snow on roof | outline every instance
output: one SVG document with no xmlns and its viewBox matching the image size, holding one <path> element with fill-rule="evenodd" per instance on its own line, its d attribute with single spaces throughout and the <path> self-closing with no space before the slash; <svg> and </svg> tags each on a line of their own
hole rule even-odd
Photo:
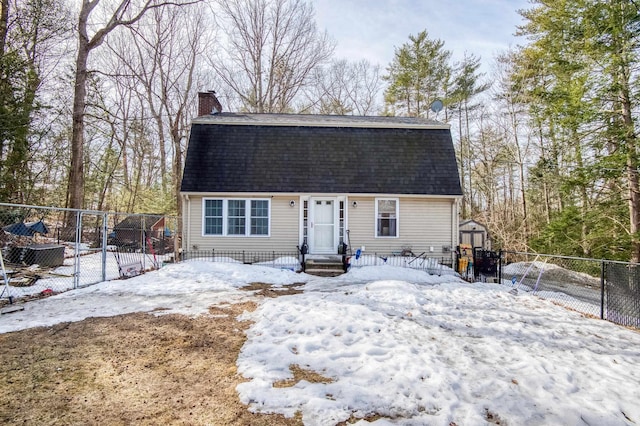
<svg viewBox="0 0 640 426">
<path fill-rule="evenodd" d="M 411 117 L 365 116 L 331 115 L 301 114 L 241 113 L 222 113 L 220 114 L 201 116 L 193 120 L 195 124 L 253 125 L 290 126 L 333 127 L 356 127 L 379 128 L 416 128 L 449 129 L 451 125 L 428 119 Z"/>
</svg>

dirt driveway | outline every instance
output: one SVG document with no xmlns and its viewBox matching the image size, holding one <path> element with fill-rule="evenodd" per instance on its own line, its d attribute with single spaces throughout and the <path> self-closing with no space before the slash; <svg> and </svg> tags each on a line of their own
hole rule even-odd
<svg viewBox="0 0 640 426">
<path fill-rule="evenodd" d="M 244 379 L 237 374 L 236 359 L 245 339 L 244 331 L 251 325 L 247 322 L 239 322 L 234 319 L 245 310 L 252 311 L 257 306 L 251 302 L 210 309 L 212 317 L 191 318 L 171 314 L 158 316 L 142 313 L 105 318 L 91 318 L 80 322 L 59 324 L 53 327 L 29 329 L 0 335 L 0 424 L 48 425 L 52 424 L 83 425 L 300 425 L 300 418 L 287 419 L 278 415 L 253 415 L 239 402 L 235 387 Z"/>
</svg>

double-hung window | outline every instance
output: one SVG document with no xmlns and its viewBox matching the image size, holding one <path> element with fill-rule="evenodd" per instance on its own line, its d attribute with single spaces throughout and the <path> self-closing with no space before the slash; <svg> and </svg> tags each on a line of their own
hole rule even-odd
<svg viewBox="0 0 640 426">
<path fill-rule="evenodd" d="M 398 213 L 399 203 L 397 199 L 376 199 L 376 237 L 398 237 Z"/>
<path fill-rule="evenodd" d="M 256 199 L 203 199 L 203 235 L 220 236 L 269 236 L 270 212 L 270 200 Z"/>
<path fill-rule="evenodd" d="M 269 200 L 251 200 L 250 225 L 250 235 L 269 235 Z"/>
<path fill-rule="evenodd" d="M 227 210 L 227 235 L 246 235 L 246 200 L 237 200 L 227 200 L 228 207 Z"/>
<path fill-rule="evenodd" d="M 204 201 L 204 235 L 223 235 L 223 200 L 208 199 Z"/>
</svg>

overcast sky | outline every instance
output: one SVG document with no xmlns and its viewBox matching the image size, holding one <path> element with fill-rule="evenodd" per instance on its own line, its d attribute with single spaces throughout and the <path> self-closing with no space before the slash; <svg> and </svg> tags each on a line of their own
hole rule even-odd
<svg viewBox="0 0 640 426">
<path fill-rule="evenodd" d="M 431 39 L 442 39 L 445 43 L 445 48 L 453 52 L 454 59 L 461 59 L 466 51 L 482 58 L 483 67 L 487 72 L 495 54 L 524 43 L 521 37 L 515 37 L 516 26 L 522 23 L 522 19 L 517 10 L 531 8 L 528 0 L 313 0 L 319 30 L 326 30 L 337 41 L 336 58 L 354 60 L 367 59 L 374 64 L 380 64 L 384 71 L 392 60 L 396 48 L 409 41 L 409 35 L 416 35 L 423 30 L 427 30 Z"/>
</svg>

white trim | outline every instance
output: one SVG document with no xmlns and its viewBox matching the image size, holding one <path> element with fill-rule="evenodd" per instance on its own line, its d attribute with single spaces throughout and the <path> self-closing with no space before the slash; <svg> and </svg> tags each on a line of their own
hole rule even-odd
<svg viewBox="0 0 640 426">
<path fill-rule="evenodd" d="M 375 203 L 374 232 L 374 238 L 381 239 L 387 239 L 400 238 L 400 217 L 399 213 L 400 207 L 399 198 L 383 197 L 376 197 L 374 203 Z M 396 211 L 395 215 L 396 227 L 396 235 L 382 236 L 378 236 L 378 207 L 379 201 L 384 201 L 382 200 L 395 201 L 396 205 L 395 206 Z"/>
<path fill-rule="evenodd" d="M 309 196 L 300 195 L 299 198 L 299 234 L 299 245 L 301 248 L 305 241 L 304 230 L 304 203 L 306 200 L 309 204 Z M 308 242 L 307 240 L 307 244 L 309 244 Z M 307 231 L 308 233 L 308 228 Z"/>
<path fill-rule="evenodd" d="M 450 199 L 461 200 L 463 195 L 442 195 L 420 194 L 397 194 L 375 193 L 320 193 L 292 192 L 280 193 L 272 192 L 268 193 L 260 192 L 180 192 L 184 196 L 199 196 L 209 198 L 257 198 L 288 197 L 337 197 L 343 195 L 354 197 L 403 198 L 403 197 L 414 198 L 445 199 Z"/>
<path fill-rule="evenodd" d="M 278 127 L 286 126 L 305 127 L 357 128 L 408 129 L 426 130 L 437 129 L 451 130 L 450 124 L 422 119 L 416 119 L 412 122 L 405 122 L 390 120 L 385 120 L 381 117 L 372 117 L 368 121 L 366 117 L 356 117 L 352 119 L 348 116 L 327 116 L 287 114 L 247 114 L 229 115 L 220 114 L 196 117 L 192 120 L 192 124 L 202 124 L 236 126 L 254 126 L 258 125 Z"/>
<path fill-rule="evenodd" d="M 201 236 L 205 238 L 217 237 L 234 238 L 267 238 L 271 236 L 271 221 L 272 217 L 271 200 L 270 198 L 252 198 L 230 197 L 203 197 L 201 205 L 202 212 L 201 229 Z M 237 201 L 245 201 L 245 234 L 229 234 L 228 231 L 228 209 L 230 200 Z M 205 213 L 206 207 L 206 201 L 211 200 L 218 200 L 222 201 L 222 234 L 209 234 L 205 233 L 205 222 L 207 217 Z M 267 234 L 259 234 L 257 235 L 251 234 L 251 201 L 265 201 L 268 203 Z"/>
<path fill-rule="evenodd" d="M 452 252 L 459 244 L 459 233 L 460 227 L 458 209 L 458 200 L 452 201 L 451 206 L 451 230 L 452 236 L 451 238 L 452 242 Z"/>
<path fill-rule="evenodd" d="M 186 224 L 184 224 L 182 232 L 183 239 L 182 246 L 183 249 L 187 249 L 191 247 L 191 210 L 192 212 L 191 200 L 188 194 L 183 194 L 183 200 L 185 200 L 187 205 L 186 208 L 186 214 L 184 211 L 185 207 L 183 202 L 183 215 L 187 214 L 186 215 Z M 186 239 L 184 237 L 186 233 Z M 184 221 L 184 215 L 183 218 Z"/>
</svg>

